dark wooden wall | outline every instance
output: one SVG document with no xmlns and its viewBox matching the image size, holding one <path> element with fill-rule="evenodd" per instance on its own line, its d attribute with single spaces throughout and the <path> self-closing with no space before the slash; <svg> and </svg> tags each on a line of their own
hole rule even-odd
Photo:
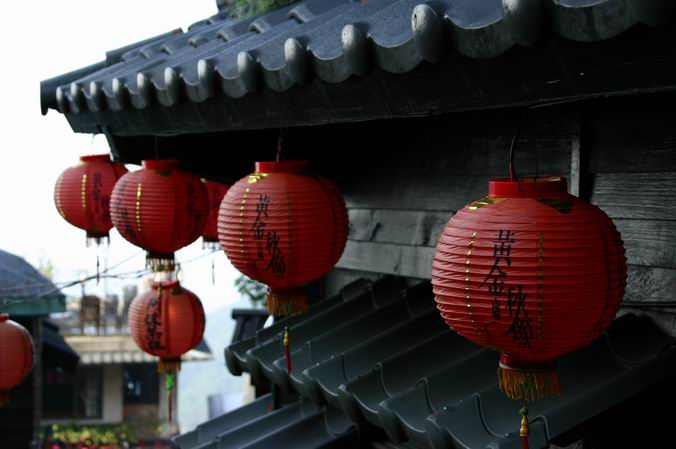
<svg viewBox="0 0 676 449">
<path fill-rule="evenodd" d="M 433 253 L 439 233 L 451 215 L 470 201 L 486 195 L 488 178 L 507 176 L 509 146 L 515 131 L 519 130 L 516 164 L 519 174 L 564 175 L 570 179 L 573 192 L 601 207 L 614 219 L 625 240 L 629 265 L 629 280 L 625 300 L 633 312 L 650 312 L 661 326 L 676 335 L 676 308 L 651 307 L 647 304 L 676 300 L 676 147 L 676 93 L 665 92 L 622 97 L 604 98 L 529 109 L 513 108 L 448 114 L 424 117 L 292 128 L 284 135 L 283 157 L 309 159 L 315 171 L 333 178 L 347 199 L 351 224 L 348 247 L 326 286 L 327 293 L 334 291 L 341 282 L 365 275 L 394 274 L 418 279 L 429 279 Z M 114 139 L 116 155 L 125 162 L 138 162 L 143 158 L 174 157 L 185 161 L 185 167 L 203 176 L 232 183 L 253 170 L 253 160 L 274 160 L 279 132 L 275 129 L 206 134 L 187 134 L 157 139 L 151 136 L 121 137 Z"/>
<path fill-rule="evenodd" d="M 516 162 L 518 174 L 556 174 L 568 177 L 574 192 L 602 208 L 613 218 L 625 241 L 629 266 L 629 278 L 625 299 L 633 312 L 650 313 L 663 328 L 676 335 L 676 307 L 658 308 L 652 304 L 676 301 L 676 119 L 672 94 L 658 94 L 644 97 L 600 100 L 578 104 L 555 106 L 527 111 L 515 110 L 488 111 L 372 124 L 370 130 L 353 133 L 353 144 L 359 151 L 335 150 L 335 143 L 324 149 L 330 156 L 321 166 L 338 184 L 348 202 L 350 221 L 349 242 L 336 271 L 329 278 L 336 284 L 366 272 L 428 279 L 437 238 L 450 215 L 470 201 L 485 196 L 489 177 L 506 177 L 510 142 L 516 129 L 520 129 Z"/>
</svg>

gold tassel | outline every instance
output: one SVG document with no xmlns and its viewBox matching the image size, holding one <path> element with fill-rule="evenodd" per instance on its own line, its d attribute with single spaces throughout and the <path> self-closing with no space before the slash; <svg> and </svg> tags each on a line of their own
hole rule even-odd
<svg viewBox="0 0 676 449">
<path fill-rule="evenodd" d="M 521 424 L 520 431 L 520 436 L 523 437 L 528 437 L 529 435 L 529 424 L 527 416 L 527 414 L 523 413 L 522 414 Z"/>
<path fill-rule="evenodd" d="M 540 399 L 548 396 L 561 398 L 561 391 L 558 376 L 555 370 L 547 371 L 523 371 L 499 366 L 497 371 L 499 382 L 499 387 L 501 391 L 514 400 L 525 399 L 529 400 Z M 529 388 L 523 386 L 528 384 Z"/>
<path fill-rule="evenodd" d="M 520 434 L 522 446 L 522 449 L 529 449 L 529 442 L 528 438 L 529 434 L 529 424 L 528 415 L 527 400 L 524 400 L 524 405 L 519 412 L 522 417 L 521 421 Z"/>
<path fill-rule="evenodd" d="M 287 292 L 280 293 L 274 292 L 270 292 L 267 297 L 267 306 L 270 314 L 278 317 L 288 315 L 297 315 L 306 312 L 309 306 L 308 302 L 308 298 L 305 294 L 302 289 L 294 289 Z"/>
<path fill-rule="evenodd" d="M 179 371 L 181 367 L 181 358 L 175 358 L 171 359 L 160 358 L 158 362 L 158 373 L 175 373 Z"/>
</svg>

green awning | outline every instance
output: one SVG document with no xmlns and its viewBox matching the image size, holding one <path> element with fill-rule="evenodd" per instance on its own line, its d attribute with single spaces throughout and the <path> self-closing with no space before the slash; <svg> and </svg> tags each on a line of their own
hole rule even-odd
<svg viewBox="0 0 676 449">
<path fill-rule="evenodd" d="M 14 316 L 43 316 L 52 313 L 65 312 L 65 297 L 51 281 L 45 277 L 22 258 L 7 252 L 0 250 L 0 313 L 8 313 Z"/>
</svg>

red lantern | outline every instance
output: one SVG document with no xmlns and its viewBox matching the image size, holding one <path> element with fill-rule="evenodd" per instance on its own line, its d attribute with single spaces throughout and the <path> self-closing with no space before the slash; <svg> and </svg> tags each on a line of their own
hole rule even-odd
<svg viewBox="0 0 676 449">
<path fill-rule="evenodd" d="M 229 188 L 228 185 L 218 182 L 210 181 L 203 178 L 203 182 L 206 189 L 208 209 L 207 214 L 207 222 L 204 230 L 202 234 L 202 238 L 205 246 L 214 246 L 217 248 L 221 247 L 218 241 L 218 218 L 220 205 Z"/>
<path fill-rule="evenodd" d="M 179 168 L 179 162 L 171 160 L 143 160 L 143 169 L 128 173 L 122 177 L 114 187 L 110 205 L 112 221 L 115 227 L 126 240 L 148 251 L 147 261 L 149 266 L 156 271 L 172 271 L 174 267 L 174 252 L 196 240 L 201 234 L 206 224 L 207 212 L 207 198 L 205 188 L 198 177 Z"/>
<path fill-rule="evenodd" d="M 171 400 L 173 388 L 175 384 L 175 374 L 180 368 L 180 356 L 196 346 L 202 338 L 205 326 L 205 316 L 201 302 L 195 294 L 180 286 L 178 281 L 165 281 L 152 284 L 152 289 L 137 296 L 130 305 L 128 322 L 131 335 L 138 346 L 144 351 L 160 358 L 158 365 L 158 370 L 166 375 L 166 383 L 169 401 L 169 418 L 170 422 L 172 409 Z"/>
<path fill-rule="evenodd" d="M 311 174 L 307 170 L 307 161 L 284 161 L 280 162 L 257 162 L 255 172 L 234 184 L 227 192 L 220 207 L 218 230 L 220 242 L 232 264 L 245 275 L 269 286 L 270 292 L 268 303 L 271 312 L 277 315 L 301 312 L 307 308 L 307 299 L 299 287 L 326 274 L 340 258 L 346 243 L 348 227 L 348 219 L 344 200 L 332 183 L 325 178 Z"/>
<path fill-rule="evenodd" d="M 87 240 L 94 239 L 99 243 L 101 239 L 108 238 L 109 231 L 113 226 L 110 215 L 109 206 L 114 185 L 128 170 L 121 164 L 111 162 L 108 154 L 80 156 L 80 164 L 66 169 L 57 179 L 54 191 L 54 199 L 56 207 L 61 216 L 72 225 L 86 231 Z"/>
<path fill-rule="evenodd" d="M 513 398 L 533 399 L 548 394 L 559 395 L 558 379 L 555 374 L 555 358 L 588 344 L 602 333 L 613 319 L 622 300 L 626 279 L 626 262 L 622 240 L 611 219 L 600 209 L 567 193 L 566 179 L 551 177 L 513 181 L 500 179 L 489 182 L 489 196 L 469 204 L 451 218 L 439 239 L 432 267 L 432 282 L 438 309 L 451 328 L 472 341 L 500 352 L 499 378 L 501 390 Z"/>
<path fill-rule="evenodd" d="M 33 366 L 34 351 L 32 338 L 26 329 L 19 324 L 9 319 L 7 314 L 0 314 L 0 407 L 9 403 L 9 389 L 15 387 L 21 383 L 30 372 Z"/>
</svg>

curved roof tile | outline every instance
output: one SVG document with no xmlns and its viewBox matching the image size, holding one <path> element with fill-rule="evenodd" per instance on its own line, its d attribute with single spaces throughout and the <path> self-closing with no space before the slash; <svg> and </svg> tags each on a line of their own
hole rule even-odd
<svg viewBox="0 0 676 449">
<path fill-rule="evenodd" d="M 373 65 L 389 73 L 406 73 L 425 61 L 436 63 L 448 52 L 455 52 L 471 58 L 492 58 L 515 46 L 531 46 L 545 28 L 568 39 L 584 42 L 610 39 L 638 23 L 656 26 L 672 21 L 676 12 L 676 3 L 671 0 L 627 1 L 621 0 L 372 0 L 365 2 L 338 0 L 305 0 L 256 17 L 237 21 L 229 18 L 225 12 L 194 24 L 185 32 L 173 32 L 108 53 L 106 65 L 98 64 L 42 83 L 42 109 L 54 108 L 64 113 L 110 110 L 119 111 L 130 107 L 143 109 L 155 103 L 169 107 L 182 101 L 202 102 L 211 97 L 223 94 L 235 99 L 262 89 L 285 91 L 314 77 L 330 83 L 340 83 L 354 75 L 363 76 Z"/>
</svg>

